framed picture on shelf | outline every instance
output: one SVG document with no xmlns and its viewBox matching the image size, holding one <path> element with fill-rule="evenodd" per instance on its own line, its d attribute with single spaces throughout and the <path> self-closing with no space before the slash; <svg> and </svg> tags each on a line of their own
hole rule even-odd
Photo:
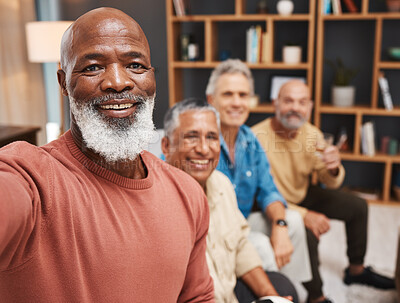
<svg viewBox="0 0 400 303">
<path fill-rule="evenodd" d="M 270 99 L 271 101 L 277 98 L 279 91 L 282 85 L 287 82 L 291 80 L 299 80 L 305 83 L 306 83 L 306 79 L 305 77 L 295 76 L 281 76 L 276 75 L 271 77 L 270 90 Z"/>
</svg>

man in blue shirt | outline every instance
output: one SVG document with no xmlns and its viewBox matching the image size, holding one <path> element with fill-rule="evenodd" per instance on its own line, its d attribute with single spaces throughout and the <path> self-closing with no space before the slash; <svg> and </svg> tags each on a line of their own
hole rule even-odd
<svg viewBox="0 0 400 303">
<path fill-rule="evenodd" d="M 264 270 L 276 270 L 276 267 L 294 281 L 304 282 L 311 279 L 311 274 L 304 223 L 299 213 L 287 209 L 286 202 L 277 189 L 272 178 L 268 161 L 262 147 L 250 129 L 244 124 L 249 114 L 249 102 L 254 93 L 254 82 L 250 71 L 246 65 L 239 60 L 230 59 L 223 62 L 212 71 L 206 91 L 207 99 L 220 113 L 221 129 L 221 151 L 219 163 L 217 169 L 224 173 L 231 181 L 235 189 L 239 208 L 249 222 L 252 232 L 249 238 L 257 248 L 264 262 Z M 251 212 L 255 201 L 261 211 L 257 212 Z M 260 236 L 259 231 L 269 236 L 269 241 Z"/>
</svg>

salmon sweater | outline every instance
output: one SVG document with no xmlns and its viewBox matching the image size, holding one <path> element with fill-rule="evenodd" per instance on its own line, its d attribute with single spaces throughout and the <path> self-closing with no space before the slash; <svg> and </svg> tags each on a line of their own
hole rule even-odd
<svg viewBox="0 0 400 303">
<path fill-rule="evenodd" d="M 148 152 L 143 152 L 141 156 L 148 172 L 147 178 L 137 180 L 125 178 L 99 166 L 87 158 L 73 142 L 71 134 L 67 132 L 64 136 L 43 147 L 38 147 L 22 142 L 14 143 L 0 149 L 0 302 L 213 302 L 213 284 L 208 271 L 205 254 L 209 215 L 207 201 L 201 187 L 185 173 L 163 162 Z"/>
</svg>

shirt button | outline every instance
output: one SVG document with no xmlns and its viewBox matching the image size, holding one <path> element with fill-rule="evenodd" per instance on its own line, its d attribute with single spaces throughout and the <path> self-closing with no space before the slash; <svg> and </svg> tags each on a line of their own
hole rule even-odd
<svg viewBox="0 0 400 303">
<path fill-rule="evenodd" d="M 246 174 L 247 177 L 251 177 L 252 176 L 252 172 L 251 171 L 247 171 Z"/>
</svg>

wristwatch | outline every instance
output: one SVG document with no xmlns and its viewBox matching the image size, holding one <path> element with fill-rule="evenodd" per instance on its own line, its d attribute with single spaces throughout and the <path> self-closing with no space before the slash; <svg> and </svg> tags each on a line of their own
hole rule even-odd
<svg viewBox="0 0 400 303">
<path fill-rule="evenodd" d="M 282 219 L 279 219 L 275 221 L 276 225 L 278 225 L 282 227 L 287 227 L 288 225 L 286 220 Z"/>
</svg>

